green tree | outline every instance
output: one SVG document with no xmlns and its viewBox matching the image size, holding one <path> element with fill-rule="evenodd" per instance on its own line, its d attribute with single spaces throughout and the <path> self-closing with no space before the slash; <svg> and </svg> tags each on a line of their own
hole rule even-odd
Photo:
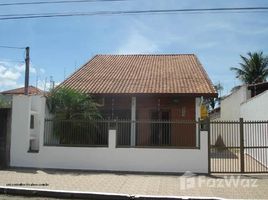
<svg viewBox="0 0 268 200">
<path fill-rule="evenodd" d="M 67 120 L 72 119 L 86 119 L 90 120 L 98 118 L 102 117 L 101 116 L 98 110 L 97 103 L 95 103 L 91 96 L 76 90 L 68 88 L 58 88 L 53 90 L 50 94 L 47 99 L 47 104 L 49 111 L 53 114 L 55 119 Z"/>
<path fill-rule="evenodd" d="M 221 91 L 223 90 L 223 86 L 219 83 L 215 85 L 214 86 L 215 89 L 218 93 L 220 95 L 216 98 L 209 98 L 206 104 L 207 104 L 207 106 L 209 110 L 213 110 L 217 104 L 217 103 L 220 104 L 221 96 Z"/>
<path fill-rule="evenodd" d="M 48 127 L 53 127 L 53 135 L 58 138 L 59 144 L 76 145 L 90 145 L 103 144 L 107 143 L 107 139 L 106 134 L 103 134 L 104 132 L 100 123 L 96 123 L 96 119 L 102 118 L 98 110 L 97 103 L 95 103 L 91 96 L 80 92 L 76 90 L 67 88 L 55 88 L 50 94 L 47 98 L 47 105 L 50 112 L 53 116 L 53 120 L 47 120 Z"/>
<path fill-rule="evenodd" d="M 233 67 L 230 69 L 236 73 L 236 78 L 239 78 L 243 83 L 248 84 L 252 84 L 256 83 L 265 82 L 267 77 L 268 77 L 268 57 L 263 55 L 263 52 L 256 52 L 252 53 L 250 51 L 247 55 L 247 57 L 240 55 L 242 61 L 243 62 L 239 63 L 241 68 Z"/>
<path fill-rule="evenodd" d="M 7 99 L 1 94 L 0 95 L 0 108 L 7 108 L 11 107 L 11 101 Z"/>
</svg>

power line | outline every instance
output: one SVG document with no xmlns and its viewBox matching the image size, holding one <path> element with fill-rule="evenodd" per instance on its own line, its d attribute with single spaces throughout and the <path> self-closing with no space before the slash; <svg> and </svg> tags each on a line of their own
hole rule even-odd
<svg viewBox="0 0 268 200">
<path fill-rule="evenodd" d="M 0 48 L 11 49 L 25 49 L 25 47 L 20 47 L 10 46 L 0 45 Z"/>
<path fill-rule="evenodd" d="M 127 1 L 125 0 L 60 0 L 56 1 L 47 1 L 31 2 L 21 2 L 5 3 L 0 3 L 0 6 L 16 6 L 33 5 L 50 4 L 59 4 L 76 3 L 84 3 L 101 2 L 108 2 L 123 1 Z"/>
<path fill-rule="evenodd" d="M 204 8 L 182 9 L 172 9 L 150 10 L 137 10 L 115 11 L 107 11 L 85 12 L 69 12 L 47 13 L 34 13 L 18 14 L 0 15 L 0 20 L 24 19 L 37 18 L 48 18 L 63 17 L 82 16 L 86 16 L 107 15 L 119 15 L 140 14 L 167 14 L 188 13 L 198 14 L 203 13 L 217 13 L 221 12 L 222 13 L 235 12 L 239 13 L 248 12 L 266 12 L 268 11 L 268 7 L 237 7 L 235 8 Z"/>
</svg>

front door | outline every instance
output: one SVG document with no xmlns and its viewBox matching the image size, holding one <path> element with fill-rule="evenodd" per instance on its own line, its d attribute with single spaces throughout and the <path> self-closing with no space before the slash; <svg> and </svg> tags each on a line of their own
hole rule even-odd
<svg viewBox="0 0 268 200">
<path fill-rule="evenodd" d="M 170 143 L 170 122 L 169 124 L 170 116 L 170 112 L 168 111 L 161 110 L 159 111 L 153 111 L 151 114 L 151 121 L 152 119 L 151 128 L 151 141 L 153 145 L 160 145 L 158 146 L 165 145 L 169 145 Z"/>
</svg>

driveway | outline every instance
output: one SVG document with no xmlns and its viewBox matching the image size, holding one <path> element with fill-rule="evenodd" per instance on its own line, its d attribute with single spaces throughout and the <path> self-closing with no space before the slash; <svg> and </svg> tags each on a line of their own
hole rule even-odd
<svg viewBox="0 0 268 200">
<path fill-rule="evenodd" d="M 268 175 L 226 175 L 217 175 L 213 176 L 196 175 L 189 172 L 183 175 L 164 175 L 142 174 L 120 173 L 109 173 L 78 171 L 43 170 L 28 169 L 11 169 L 0 171 L 0 186 L 10 187 L 31 188 L 36 188 L 48 190 L 82 191 L 85 192 L 110 193 L 137 195 L 177 196 L 208 197 L 217 197 L 233 199 L 268 199 Z"/>
</svg>

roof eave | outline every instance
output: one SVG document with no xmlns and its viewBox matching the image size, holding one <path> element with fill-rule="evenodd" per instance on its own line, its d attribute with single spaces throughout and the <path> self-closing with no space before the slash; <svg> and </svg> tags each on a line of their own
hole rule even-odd
<svg viewBox="0 0 268 200">
<path fill-rule="evenodd" d="M 174 96 L 191 97 L 201 97 L 212 98 L 216 98 L 218 97 L 218 93 L 95 93 L 97 92 L 92 93 L 88 92 L 88 94 L 98 96 Z"/>
</svg>

